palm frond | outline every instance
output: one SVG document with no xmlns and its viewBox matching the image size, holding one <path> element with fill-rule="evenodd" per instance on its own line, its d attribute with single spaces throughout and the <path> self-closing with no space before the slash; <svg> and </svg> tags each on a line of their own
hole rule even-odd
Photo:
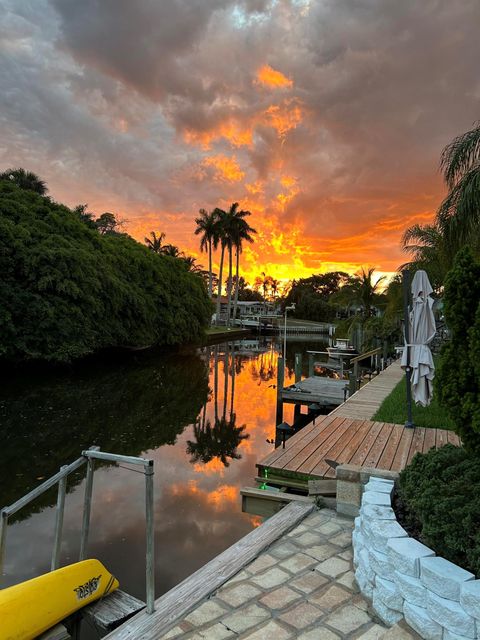
<svg viewBox="0 0 480 640">
<path fill-rule="evenodd" d="M 444 178 L 449 188 L 452 189 L 462 177 L 467 172 L 480 161 L 480 124 L 477 124 L 473 129 L 457 137 L 443 150 L 440 163 L 441 168 L 444 174 Z"/>
</svg>

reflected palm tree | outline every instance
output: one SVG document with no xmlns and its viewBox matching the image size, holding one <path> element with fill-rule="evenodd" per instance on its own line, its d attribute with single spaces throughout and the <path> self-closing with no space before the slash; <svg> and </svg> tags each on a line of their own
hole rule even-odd
<svg viewBox="0 0 480 640">
<path fill-rule="evenodd" d="M 230 460 L 242 458 L 237 449 L 242 441 L 249 438 L 249 434 L 244 433 L 246 425 L 236 427 L 236 415 L 232 414 L 229 419 L 223 417 L 216 420 L 213 426 L 209 419 L 204 425 L 198 422 L 194 425 L 194 431 L 195 441 L 187 441 L 187 452 L 191 457 L 191 462 L 194 463 L 200 461 L 205 464 L 217 457 L 226 468 L 230 465 Z"/>
<path fill-rule="evenodd" d="M 230 465 L 229 460 L 242 458 L 237 450 L 242 441 L 249 438 L 249 434 L 244 433 L 246 425 L 236 426 L 236 415 L 234 411 L 235 376 L 238 371 L 235 353 L 230 354 L 230 347 L 226 344 L 223 365 L 224 379 L 224 392 L 222 417 L 218 413 L 218 346 L 214 346 L 214 424 L 206 418 L 206 404 L 203 408 L 202 415 L 198 417 L 193 429 L 195 441 L 187 440 L 187 452 L 191 457 L 191 463 L 200 461 L 206 464 L 215 458 L 219 459 L 226 468 Z M 227 419 L 227 409 L 229 397 L 229 380 L 231 376 L 231 387 L 229 409 L 229 416 Z"/>
</svg>

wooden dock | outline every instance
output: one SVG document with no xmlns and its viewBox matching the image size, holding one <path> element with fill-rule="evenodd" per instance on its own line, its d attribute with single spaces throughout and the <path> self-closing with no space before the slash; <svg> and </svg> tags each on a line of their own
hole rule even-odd
<svg viewBox="0 0 480 640">
<path fill-rule="evenodd" d="M 316 403 L 323 406 L 337 406 L 344 402 L 348 388 L 348 381 L 329 378 L 318 376 L 311 376 L 282 389 L 280 393 L 282 401 L 287 403 L 304 404 Z"/>
<path fill-rule="evenodd" d="M 397 360 L 376 376 L 370 381 L 349 397 L 346 402 L 336 408 L 330 415 L 341 416 L 351 418 L 368 420 L 372 418 L 384 400 L 395 387 L 405 374 L 400 365 L 400 360 Z"/>
<path fill-rule="evenodd" d="M 460 445 L 459 437 L 449 430 L 420 428 L 408 429 L 401 425 L 392 424 L 352 418 L 339 415 L 334 412 L 309 424 L 289 439 L 286 443 L 285 449 L 279 448 L 257 463 L 259 479 L 268 475 L 268 485 L 292 486 L 307 489 L 309 480 L 335 479 L 335 470 L 328 462 L 344 463 L 395 471 L 400 471 L 409 463 L 416 452 L 425 452 L 434 447 L 438 448 L 448 443 Z"/>
</svg>

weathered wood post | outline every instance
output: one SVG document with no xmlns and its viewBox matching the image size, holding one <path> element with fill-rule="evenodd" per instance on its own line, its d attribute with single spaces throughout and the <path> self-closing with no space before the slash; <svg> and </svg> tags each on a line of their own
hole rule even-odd
<svg viewBox="0 0 480 640">
<path fill-rule="evenodd" d="M 383 351 L 382 355 L 383 359 L 383 367 L 381 368 L 385 369 L 387 367 L 388 351 L 388 344 L 387 340 L 384 340 L 383 343 Z"/>
<path fill-rule="evenodd" d="M 315 354 L 311 353 L 309 353 L 308 356 L 309 357 L 308 374 L 309 377 L 313 377 L 314 375 L 314 358 Z"/>
<path fill-rule="evenodd" d="M 349 374 L 349 391 L 348 396 L 350 397 L 356 392 L 357 388 L 356 376 L 354 372 L 352 370 Z"/>
<path fill-rule="evenodd" d="M 295 383 L 301 381 L 302 371 L 302 354 L 300 353 L 296 353 L 295 356 Z"/>
<path fill-rule="evenodd" d="M 277 361 L 277 393 L 276 416 L 276 425 L 282 424 L 283 420 L 283 407 L 282 392 L 284 385 L 284 357 L 279 357 Z"/>
</svg>

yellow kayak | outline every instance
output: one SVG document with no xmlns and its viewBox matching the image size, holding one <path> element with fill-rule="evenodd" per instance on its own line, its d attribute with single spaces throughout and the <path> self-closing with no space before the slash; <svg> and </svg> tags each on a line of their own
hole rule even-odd
<svg viewBox="0 0 480 640">
<path fill-rule="evenodd" d="M 99 560 L 89 559 L 59 569 L 49 573 L 2 590 L 0 590 L 0 640 L 29 640 L 33 639 L 79 609 L 118 588 L 119 584 Z"/>
</svg>

